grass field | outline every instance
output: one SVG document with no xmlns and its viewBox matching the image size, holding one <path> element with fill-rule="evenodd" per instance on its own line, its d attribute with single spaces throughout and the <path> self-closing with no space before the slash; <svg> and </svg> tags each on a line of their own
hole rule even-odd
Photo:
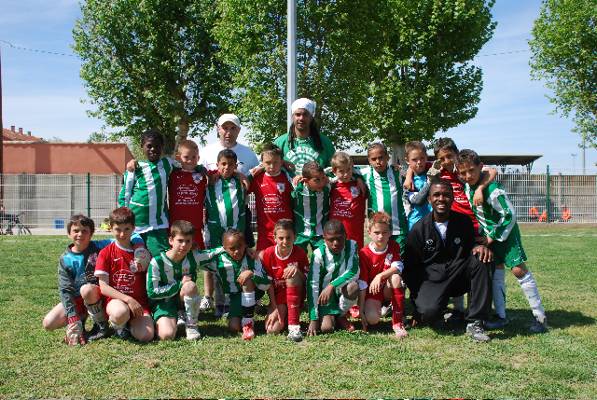
<svg viewBox="0 0 597 400">
<path fill-rule="evenodd" d="M 530 267 L 537 279 L 546 308 L 551 331 L 545 335 L 531 335 L 526 332 L 531 313 L 513 276 L 507 276 L 509 315 L 515 320 L 506 330 L 494 332 L 491 343 L 478 344 L 463 336 L 462 331 L 414 329 L 405 341 L 391 339 L 389 320 L 375 333 L 340 333 L 308 339 L 299 344 L 288 342 L 284 336 L 264 336 L 262 320 L 257 325 L 258 335 L 254 341 L 245 343 L 238 337 L 228 335 L 223 321 L 205 318 L 200 327 L 207 338 L 193 344 L 181 339 L 173 342 L 142 345 L 111 339 L 72 349 L 62 343 L 64 330 L 47 333 L 40 327 L 43 316 L 58 300 L 56 270 L 57 260 L 67 242 L 67 237 L 0 237 L 0 397 L 144 397 L 332 397 L 336 398 L 435 397 L 502 398 L 506 397 L 593 398 L 597 397 L 597 328 L 597 229 L 593 226 L 523 226 L 522 231 Z"/>
</svg>

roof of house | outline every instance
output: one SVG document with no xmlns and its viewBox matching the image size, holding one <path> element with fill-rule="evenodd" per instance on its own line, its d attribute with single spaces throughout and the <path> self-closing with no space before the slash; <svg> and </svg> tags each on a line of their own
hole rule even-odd
<svg viewBox="0 0 597 400">
<path fill-rule="evenodd" d="M 17 130 L 3 128 L 2 133 L 3 141 L 7 141 L 30 142 L 43 142 L 43 139 L 23 132 L 21 127 L 18 132 Z"/>
</svg>

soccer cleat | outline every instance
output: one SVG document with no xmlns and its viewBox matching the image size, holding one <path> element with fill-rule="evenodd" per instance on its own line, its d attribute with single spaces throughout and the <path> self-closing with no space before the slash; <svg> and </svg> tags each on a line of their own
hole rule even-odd
<svg viewBox="0 0 597 400">
<path fill-rule="evenodd" d="M 502 329 L 503 328 L 509 324 L 510 320 L 506 318 L 502 318 L 498 317 L 498 318 L 492 321 L 486 321 L 484 324 L 485 329 L 490 330 Z"/>
<path fill-rule="evenodd" d="M 390 304 L 388 305 L 382 305 L 381 310 L 381 317 L 385 317 L 390 313 L 392 309 L 392 305 Z"/>
<path fill-rule="evenodd" d="M 125 327 L 125 328 L 115 330 L 115 331 L 114 335 L 119 338 L 126 341 L 133 339 L 131 333 L 129 329 Z"/>
<path fill-rule="evenodd" d="M 479 342 L 487 342 L 491 340 L 489 336 L 485 332 L 482 322 L 478 320 L 467 324 L 466 329 L 466 334 L 471 337 L 474 341 Z"/>
<path fill-rule="evenodd" d="M 408 332 L 406 331 L 405 326 L 401 323 L 397 323 L 392 325 L 392 328 L 396 336 L 396 337 L 400 339 L 408 336 Z"/>
<path fill-rule="evenodd" d="M 198 329 L 197 325 L 186 324 L 186 339 L 189 340 L 197 340 L 201 338 L 201 335 Z"/>
<path fill-rule="evenodd" d="M 349 313 L 352 319 L 358 319 L 360 314 L 359 306 L 358 305 L 354 305 L 349 309 Z"/>
<path fill-rule="evenodd" d="M 182 329 L 186 324 L 186 315 L 184 310 L 178 310 L 177 315 L 177 329 Z"/>
<path fill-rule="evenodd" d="M 349 322 L 346 316 L 338 316 L 337 318 L 337 322 L 340 328 L 344 329 L 349 332 L 354 332 L 355 330 L 355 328 L 353 324 Z"/>
<path fill-rule="evenodd" d="M 93 327 L 87 334 L 87 339 L 89 342 L 109 337 L 113 334 L 113 330 L 109 326 L 107 322 L 101 323 L 94 323 Z"/>
<path fill-rule="evenodd" d="M 287 338 L 292 341 L 295 342 L 300 342 L 303 340 L 303 336 L 300 330 L 300 328 L 298 329 L 293 329 L 289 328 L 289 332 Z"/>
<path fill-rule="evenodd" d="M 530 332 L 536 334 L 540 333 L 544 333 L 548 331 L 548 327 L 545 318 L 543 322 L 541 322 L 535 318 L 529 329 Z"/>
<path fill-rule="evenodd" d="M 203 296 L 201 299 L 199 307 L 199 311 L 201 312 L 205 312 L 212 308 L 213 308 L 213 298 L 212 298 L 209 296 Z"/>
<path fill-rule="evenodd" d="M 253 327 L 253 322 L 250 322 L 246 324 L 242 327 L 243 334 L 242 332 L 242 339 L 246 341 L 249 341 L 253 339 L 255 335 Z"/>
</svg>

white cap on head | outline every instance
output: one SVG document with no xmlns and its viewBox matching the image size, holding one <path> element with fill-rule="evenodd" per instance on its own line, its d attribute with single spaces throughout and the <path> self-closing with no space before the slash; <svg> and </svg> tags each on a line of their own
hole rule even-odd
<svg viewBox="0 0 597 400">
<path fill-rule="evenodd" d="M 239 118 L 234 114 L 227 113 L 229 114 L 223 114 L 218 118 L 217 125 L 220 126 L 227 122 L 231 122 L 238 127 L 241 128 L 241 126 Z"/>
<path fill-rule="evenodd" d="M 291 111 L 293 114 L 296 110 L 301 108 L 307 110 L 313 117 L 315 114 L 316 108 L 316 104 L 314 101 L 307 98 L 299 98 L 292 103 L 291 107 Z"/>
</svg>

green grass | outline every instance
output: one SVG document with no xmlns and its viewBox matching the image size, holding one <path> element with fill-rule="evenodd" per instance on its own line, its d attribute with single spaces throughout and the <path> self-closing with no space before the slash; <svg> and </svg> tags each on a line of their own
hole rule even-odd
<svg viewBox="0 0 597 400">
<path fill-rule="evenodd" d="M 61 342 L 65 331 L 45 332 L 40 325 L 43 315 L 58 302 L 56 271 L 57 260 L 67 241 L 66 237 L 0 237 L 0 397 L 220 397 L 484 397 L 595 398 L 597 391 L 596 379 L 597 337 L 595 322 L 597 315 L 597 231 L 594 226 L 556 226 L 522 226 L 523 239 L 529 258 L 528 264 L 537 279 L 552 329 L 545 335 L 529 335 L 526 329 L 530 319 L 530 311 L 515 280 L 508 275 L 508 310 L 514 321 L 506 330 L 495 332 L 489 344 L 474 344 L 459 331 L 435 331 L 429 327 L 411 330 L 408 339 L 401 341 L 392 340 L 388 320 L 378 331 L 368 334 L 343 332 L 308 339 L 299 344 L 289 343 L 284 336 L 264 336 L 262 320 L 257 323 L 258 335 L 250 344 L 228 334 L 223 321 L 211 319 L 201 323 L 202 332 L 208 337 L 194 344 L 181 339 L 169 343 L 156 342 L 144 345 L 109 339 L 78 348 L 69 348 Z"/>
</svg>

